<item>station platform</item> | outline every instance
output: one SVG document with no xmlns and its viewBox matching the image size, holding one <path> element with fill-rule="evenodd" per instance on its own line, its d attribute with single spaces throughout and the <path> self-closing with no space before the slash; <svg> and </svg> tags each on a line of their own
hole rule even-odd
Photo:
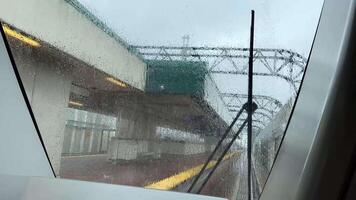
<svg viewBox="0 0 356 200">
<path fill-rule="evenodd" d="M 204 163 L 210 154 L 205 153 L 203 154 L 191 155 L 187 156 L 181 155 L 163 155 L 158 159 L 152 159 L 147 157 L 143 157 L 132 161 L 120 161 L 116 163 L 112 161 L 108 160 L 107 154 L 88 155 L 78 156 L 63 156 L 61 162 L 60 172 L 59 174 L 60 178 L 81 180 L 133 186 L 164 190 L 171 190 L 181 192 L 186 192 L 192 182 L 194 177 L 198 174 Z M 225 157 L 223 162 L 219 166 L 202 191 L 204 195 L 225 197 L 231 199 L 231 197 L 236 195 L 238 170 L 240 153 L 234 153 Z M 209 164 L 207 171 L 213 166 L 214 162 Z"/>
</svg>

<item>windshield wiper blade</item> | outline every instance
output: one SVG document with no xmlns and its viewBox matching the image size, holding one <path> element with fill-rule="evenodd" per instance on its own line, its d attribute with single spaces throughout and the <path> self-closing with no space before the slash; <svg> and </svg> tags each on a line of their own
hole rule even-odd
<svg viewBox="0 0 356 200">
<path fill-rule="evenodd" d="M 248 121 L 248 119 L 246 118 L 239 128 L 238 130 L 229 143 L 226 147 L 223 152 L 220 156 L 213 168 L 209 173 L 207 177 L 204 180 L 201 186 L 197 192 L 198 195 L 202 190 L 210 178 L 217 168 L 218 166 L 221 162 L 226 154 L 230 149 L 232 145 L 238 137 L 239 135 L 246 125 Z M 252 114 L 257 108 L 257 104 L 253 103 L 252 106 Z"/>
<path fill-rule="evenodd" d="M 222 144 L 222 143 L 226 138 L 234 125 L 243 112 L 243 111 L 247 109 L 247 104 L 244 104 L 237 114 L 236 115 L 236 116 L 224 133 L 223 135 L 217 144 L 213 151 L 209 156 L 207 160 L 204 164 L 198 175 L 195 178 L 192 183 L 187 192 L 189 193 L 192 192 L 192 191 L 194 187 L 197 183 L 200 178 L 203 174 L 207 167 Z M 253 103 L 254 112 L 257 108 L 257 104 Z M 239 134 L 235 134 L 236 138 L 235 139 L 239 136 Z M 242 131 L 238 131 L 238 133 L 240 132 Z"/>
</svg>

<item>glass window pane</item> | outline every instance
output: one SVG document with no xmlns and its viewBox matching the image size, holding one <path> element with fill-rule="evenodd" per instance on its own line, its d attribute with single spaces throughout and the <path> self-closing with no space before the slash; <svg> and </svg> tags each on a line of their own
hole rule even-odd
<svg viewBox="0 0 356 200">
<path fill-rule="evenodd" d="M 271 1 L 209 0 L 151 1 L 75 0 L 39 2 L 35 0 L 22 1 L 11 0 L 6 9 L 0 7 L 0 18 L 23 82 L 54 170 L 58 178 L 64 178 L 187 192 L 203 166 L 207 163 L 206 169 L 191 192 L 204 194 L 232 199 L 247 199 L 247 182 L 246 127 L 242 129 L 238 138 L 233 140 L 248 115 L 242 108 L 247 100 L 247 72 L 250 25 L 250 10 L 254 9 L 256 13 L 254 59 L 254 102 L 259 106 L 253 116 L 253 196 L 257 198 L 262 191 L 285 131 L 305 69 L 319 17 L 323 1 L 293 1 L 277 0 Z M 210 162 L 206 162 L 237 114 L 242 109 L 242 113 Z M 221 162 L 205 185 L 204 180 L 219 161 L 220 156 Z M 231 148 L 223 154 L 231 141 Z"/>
</svg>

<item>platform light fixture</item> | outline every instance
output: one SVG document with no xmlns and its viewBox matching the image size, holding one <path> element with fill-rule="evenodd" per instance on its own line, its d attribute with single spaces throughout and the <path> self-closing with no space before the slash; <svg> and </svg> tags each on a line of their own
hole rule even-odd
<svg viewBox="0 0 356 200">
<path fill-rule="evenodd" d="M 126 88 L 127 86 L 128 85 L 123 82 L 112 77 L 106 77 L 106 80 L 112 83 L 121 87 Z"/>
<path fill-rule="evenodd" d="M 34 47 L 39 47 L 42 45 L 39 42 L 29 37 L 24 35 L 24 34 L 18 32 L 11 28 L 7 25 L 5 25 L 5 24 L 1 26 L 3 26 L 3 31 L 4 29 L 5 34 L 9 36 L 17 39 L 25 43 Z"/>
<path fill-rule="evenodd" d="M 68 102 L 70 105 L 82 107 L 83 105 L 83 103 L 78 102 L 74 101 L 70 101 Z"/>
</svg>

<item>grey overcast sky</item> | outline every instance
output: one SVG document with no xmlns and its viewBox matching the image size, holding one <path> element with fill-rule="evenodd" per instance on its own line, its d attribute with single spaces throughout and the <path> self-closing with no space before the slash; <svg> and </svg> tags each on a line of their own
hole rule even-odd
<svg viewBox="0 0 356 200">
<path fill-rule="evenodd" d="M 302 54 L 307 55 L 311 44 L 318 20 L 323 1 L 321 0 L 99 0 L 80 0 L 80 2 L 88 8 L 101 19 L 104 21 L 123 38 L 132 44 L 175 45 L 181 45 L 183 35 L 188 34 L 191 36 L 191 45 L 202 46 L 228 46 L 247 47 L 249 39 L 250 11 L 253 8 L 256 12 L 256 46 L 263 47 L 272 47 L 292 49 Z"/>
<path fill-rule="evenodd" d="M 248 47 L 249 41 L 250 10 L 254 9 L 256 13 L 255 42 L 256 47 L 291 49 L 307 57 L 309 52 L 316 29 L 322 6 L 324 0 L 99 0 L 78 0 L 85 6 L 106 23 L 121 37 L 130 44 L 149 45 L 182 45 L 182 36 L 187 34 L 191 37 L 190 46 L 216 46 L 239 47 Z M 278 81 L 266 88 L 266 84 L 261 80 L 256 80 L 256 93 L 269 93 L 284 102 L 289 98 L 285 93 L 290 91 L 288 85 L 284 86 Z M 230 85 L 236 85 L 236 79 L 226 79 L 221 76 L 216 79 L 217 83 L 223 80 L 225 89 Z M 276 84 L 280 88 L 276 93 Z M 245 80 L 239 79 L 242 85 Z"/>
</svg>

